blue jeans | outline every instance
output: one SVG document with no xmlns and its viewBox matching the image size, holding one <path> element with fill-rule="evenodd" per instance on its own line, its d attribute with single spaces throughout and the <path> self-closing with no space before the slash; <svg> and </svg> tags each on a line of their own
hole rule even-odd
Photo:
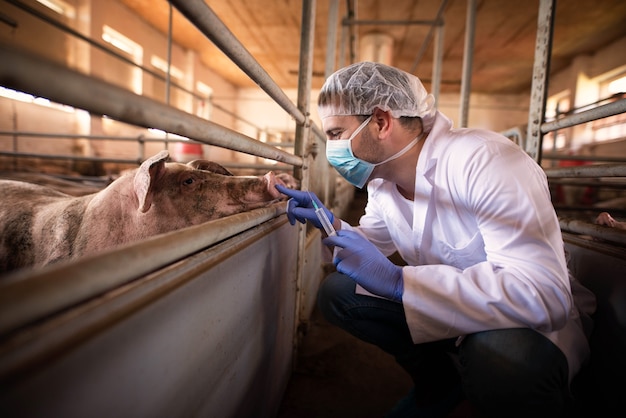
<svg viewBox="0 0 626 418">
<path fill-rule="evenodd" d="M 425 410 L 437 404 L 450 404 L 438 411 L 449 411 L 463 398 L 450 395 L 462 393 L 485 417 L 572 417 L 568 377 L 568 366 L 566 358 L 559 348 L 541 334 L 527 328 L 493 330 L 467 335 L 457 348 L 454 339 L 418 344 L 412 342 L 402 304 L 379 298 L 355 294 L 355 282 L 348 277 L 336 272 L 323 281 L 318 294 L 318 308 L 328 321 L 362 340 L 377 346 L 394 357 L 413 379 L 415 386 L 414 391 L 415 405 Z M 422 416 L 445 416 L 445 412 L 440 412 Z"/>
</svg>

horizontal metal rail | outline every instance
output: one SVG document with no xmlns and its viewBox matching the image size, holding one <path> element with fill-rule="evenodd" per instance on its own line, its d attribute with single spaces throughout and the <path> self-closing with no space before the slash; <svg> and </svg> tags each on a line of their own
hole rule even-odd
<svg viewBox="0 0 626 418">
<path fill-rule="evenodd" d="M 626 157 L 604 156 L 573 155 L 569 155 L 553 153 L 543 153 L 543 159 L 552 160 L 582 161 L 593 162 L 612 162 L 616 163 L 621 162 L 626 163 Z"/>
<path fill-rule="evenodd" d="M 0 45 L 0 85 L 37 95 L 100 115 L 106 115 L 117 120 L 139 126 L 158 129 L 193 139 L 200 142 L 250 154 L 298 166 L 303 166 L 303 158 L 286 152 L 214 123 L 146 97 L 140 96 L 114 85 L 64 67 L 60 65 L 5 45 Z"/>
<path fill-rule="evenodd" d="M 190 142 L 185 140 L 172 140 L 164 138 L 145 138 L 140 135 L 130 136 L 111 136 L 101 135 L 79 134 L 60 134 L 39 132 L 19 131 L 0 131 L 0 136 L 32 137 L 33 138 L 60 139 L 79 139 L 100 140 L 123 141 L 129 141 L 164 142 Z"/>
<path fill-rule="evenodd" d="M 92 157 L 71 155 L 49 154 L 45 154 L 33 153 L 0 151 L 0 156 L 23 158 L 36 158 L 46 160 L 62 160 L 83 161 L 112 163 L 119 164 L 139 165 L 144 161 L 141 158 L 133 159 L 113 158 L 105 157 Z"/>
<path fill-rule="evenodd" d="M 575 166 L 569 167 L 547 168 L 544 170 L 548 178 L 581 177 L 626 177 L 626 164 L 595 164 L 597 165 Z"/>
<path fill-rule="evenodd" d="M 605 188 L 626 189 L 626 181 L 616 181 L 612 182 L 599 179 L 594 180 L 594 179 L 586 181 L 585 180 L 573 179 L 564 180 L 557 178 L 551 178 L 549 183 L 554 185 L 558 184 L 563 185 L 580 186 L 600 188 Z"/>
<path fill-rule="evenodd" d="M 129 141 L 171 143 L 192 143 L 203 144 L 200 142 L 184 139 L 161 138 L 153 137 L 147 137 L 142 134 L 131 136 L 117 136 L 103 135 L 81 134 L 50 133 L 29 131 L 0 131 L 0 136 L 12 136 L 41 138 L 52 139 L 81 139 L 98 140 L 121 141 Z"/>
<path fill-rule="evenodd" d="M 403 26 L 418 25 L 437 26 L 441 26 L 444 24 L 443 19 L 439 18 L 435 20 L 359 20 L 346 18 L 342 20 L 342 26 L 359 25 L 393 25 Z"/>
<path fill-rule="evenodd" d="M 604 241 L 609 241 L 626 246 L 626 231 L 619 229 L 601 225 L 594 224 L 576 219 L 563 218 L 559 218 L 560 227 L 562 231 L 570 232 L 580 234 L 588 235 L 595 238 L 598 238 Z"/>
<path fill-rule="evenodd" d="M 268 207 L 238 214 L 199 225 L 148 238 L 139 243 L 128 244 L 100 254 L 56 265 L 50 265 L 38 271 L 19 271 L 4 277 L 0 281 L 0 334 L 6 333 L 51 314 L 106 292 L 190 255 L 237 234 L 285 213 L 286 203 L 279 203 Z"/>
<path fill-rule="evenodd" d="M 557 120 L 541 124 L 541 132 L 545 134 L 546 133 L 592 121 L 603 118 L 616 115 L 622 113 L 626 113 L 626 99 L 620 99 L 622 100 L 599 106 L 595 108 L 567 116 Z"/>
</svg>

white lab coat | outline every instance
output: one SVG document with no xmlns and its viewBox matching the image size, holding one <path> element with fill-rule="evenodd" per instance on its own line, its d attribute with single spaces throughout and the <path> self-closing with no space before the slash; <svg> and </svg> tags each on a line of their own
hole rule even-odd
<svg viewBox="0 0 626 418">
<path fill-rule="evenodd" d="M 423 146 L 416 168 L 415 200 L 411 202 L 402 197 L 393 183 L 374 178 L 368 185 L 368 201 L 365 212 L 356 230 L 362 233 L 386 255 L 398 252 L 408 264 L 403 270 L 404 286 L 403 303 L 414 344 L 456 337 L 479 331 L 527 326 L 544 334 L 564 352 L 568 360 L 571 378 L 589 355 L 589 347 L 571 291 L 560 227 L 551 202 L 545 174 L 539 165 L 509 139 L 489 131 L 477 129 L 452 129 L 452 122 L 442 114 L 437 112 L 435 123 Z M 594 310 L 594 299 L 585 309 Z M 342 227 L 351 228 L 344 222 Z"/>
</svg>

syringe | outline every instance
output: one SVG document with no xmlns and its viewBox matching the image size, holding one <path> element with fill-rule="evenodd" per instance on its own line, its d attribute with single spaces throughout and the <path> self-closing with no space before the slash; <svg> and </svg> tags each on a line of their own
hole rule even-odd
<svg viewBox="0 0 626 418">
<path fill-rule="evenodd" d="M 325 231 L 328 236 L 336 236 L 336 231 L 333 226 L 326 214 L 323 208 L 320 208 L 315 201 L 311 196 L 310 191 L 309 194 L 315 210 L 315 213 Z"/>
</svg>

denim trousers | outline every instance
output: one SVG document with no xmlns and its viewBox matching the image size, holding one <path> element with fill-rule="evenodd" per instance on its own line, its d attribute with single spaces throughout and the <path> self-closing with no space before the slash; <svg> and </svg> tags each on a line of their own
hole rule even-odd
<svg viewBox="0 0 626 418">
<path fill-rule="evenodd" d="M 364 341 L 375 345 L 394 357 L 397 362 L 412 378 L 415 386 L 410 395 L 419 410 L 440 411 L 410 416 L 444 416 L 465 397 L 484 417 L 567 417 L 574 416 L 568 380 L 568 365 L 565 355 L 546 337 L 528 328 L 500 329 L 468 334 L 457 346 L 456 338 L 426 343 L 414 344 L 406 321 L 403 305 L 389 300 L 355 293 L 355 281 L 335 271 L 322 282 L 318 295 L 318 307 L 326 320 Z"/>
</svg>

